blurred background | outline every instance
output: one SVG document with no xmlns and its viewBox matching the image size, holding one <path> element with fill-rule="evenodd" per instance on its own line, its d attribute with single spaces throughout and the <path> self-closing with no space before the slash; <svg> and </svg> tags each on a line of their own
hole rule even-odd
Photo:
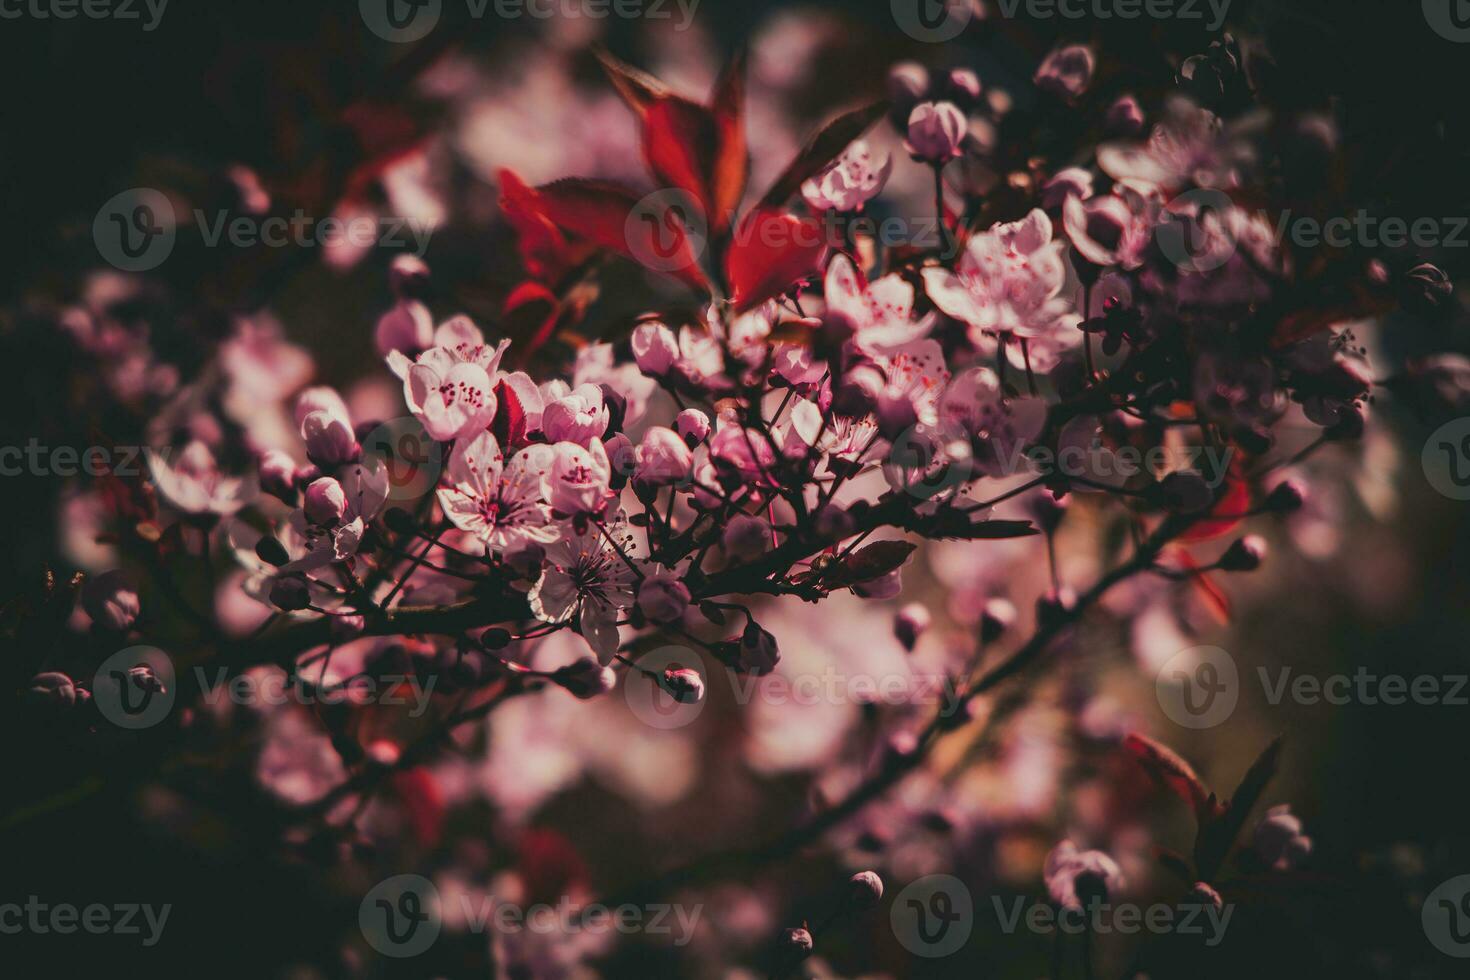
<svg viewBox="0 0 1470 980">
<path fill-rule="evenodd" d="M 497 202 L 496 171 L 509 166 L 533 184 L 576 173 L 646 186 L 631 118 L 594 64 L 593 40 L 698 97 L 737 48 L 750 49 L 752 188 L 763 188 L 821 121 L 884 92 L 888 66 L 910 58 L 936 72 L 968 67 L 1017 106 L 992 135 L 998 144 L 1047 141 L 1027 112 L 1036 62 L 1060 41 L 1094 44 L 1100 94 L 1130 92 L 1157 106 L 1184 59 L 1218 38 L 1197 21 L 986 18 L 947 44 L 926 44 L 899 31 L 890 3 L 698 2 L 688 31 L 663 21 L 473 18 L 453 0 L 425 43 L 392 45 L 366 29 L 353 4 L 170 2 L 153 31 L 131 21 L 21 17 L 0 22 L 5 101 L 0 190 L 11 234 L 0 239 L 0 446 L 133 445 L 148 440 L 160 393 L 196 376 L 215 345 L 248 319 L 310 353 L 315 379 L 378 405 L 386 381 L 370 340 L 373 322 L 391 303 L 388 250 L 212 249 L 185 228 L 167 262 L 140 278 L 121 277 L 99 260 L 91 230 L 101 204 L 128 187 L 166 187 L 181 210 L 241 208 L 267 187 L 270 213 L 409 215 L 429 226 L 435 314 L 463 311 L 493 326 L 507 293 L 524 277 Z M 1208 969 L 1211 976 L 1463 977 L 1424 938 L 1417 904 L 1437 883 L 1470 870 L 1460 773 L 1470 766 L 1470 706 L 1274 705 L 1250 682 L 1227 724 L 1197 733 L 1172 724 L 1157 707 L 1152 674 L 1171 652 L 1195 642 L 1227 648 L 1244 676 L 1289 664 L 1297 673 L 1470 674 L 1466 506 L 1434 492 L 1419 458 L 1434 421 L 1385 403 L 1372 440 L 1326 450 L 1306 467 L 1315 492 L 1303 512 L 1263 528 L 1274 548 L 1262 572 L 1225 581 L 1236 614 L 1227 625 L 1192 612 L 1150 616 L 1145 596 L 1123 594 L 1079 634 L 1053 705 L 1086 704 L 1100 716 L 1098 739 L 1080 739 L 1050 711 L 1029 708 L 997 759 L 941 758 L 934 774 L 977 761 L 955 791 L 958 828 L 905 831 L 909 853 L 852 829 L 770 867 L 696 886 L 719 935 L 685 958 L 634 942 L 597 961 L 602 976 L 722 976 L 782 925 L 820 912 L 834 881 L 878 863 L 917 875 L 945 867 L 981 895 L 1039 893 L 1038 861 L 1068 827 L 1128 818 L 1179 850 L 1189 847 L 1190 815 L 1119 762 L 1106 734 L 1127 722 L 1176 748 L 1223 797 L 1274 734 L 1286 735 L 1284 760 L 1265 802 L 1289 802 L 1315 843 L 1310 872 L 1245 904 Z M 97 750 L 7 722 L 7 816 L 0 826 L 0 900 L 173 903 L 165 939 L 152 949 L 112 936 L 0 936 L 0 952 L 23 977 L 82 967 L 170 976 L 485 976 L 484 937 L 457 937 L 421 961 L 374 962 L 355 936 L 359 896 L 386 873 L 386 861 L 280 842 L 274 809 L 228 773 L 243 762 L 226 751 L 138 784 L 145 748 L 122 742 Z M 511 755 L 531 770 L 519 812 L 495 812 L 468 787 L 485 773 L 438 770 L 447 824 L 416 856 L 425 863 L 582 881 L 593 895 L 793 822 L 824 787 L 824 746 L 878 738 L 881 713 L 859 707 L 748 718 L 718 689 L 699 724 L 666 740 L 627 721 L 625 707 L 549 701 L 511 711 L 485 734 L 487 772 Z M 1252 83 L 1279 120 L 1309 110 L 1335 119 L 1344 164 L 1330 175 L 1338 198 L 1405 219 L 1470 215 L 1465 94 L 1470 49 L 1431 32 L 1417 3 L 1380 0 L 1233 0 L 1227 27 L 1260 47 Z M 95 563 L 95 536 L 68 502 L 86 489 L 61 476 L 4 477 L 0 602 L 35 589 L 48 566 L 60 580 Z M 935 962 L 911 957 L 888 929 L 886 909 L 822 943 L 829 976 L 1037 978 L 1052 954 L 1042 937 L 1004 935 L 983 912 L 967 950 Z M 926 643 L 937 646 L 972 627 L 974 601 L 1003 577 L 1019 597 L 1044 588 L 1043 575 L 1019 555 L 992 561 L 943 545 L 919 556 L 902 600 L 931 602 L 941 623 Z M 764 617 L 792 657 L 902 657 L 889 639 L 892 608 L 855 601 Z M 1358 330 L 1377 364 L 1468 345 L 1459 293 L 1450 316 L 1429 326 L 1398 312 Z M 632 274 L 603 288 L 586 323 L 614 335 L 660 298 L 661 285 Z M 101 355 L 81 353 L 64 323 L 77 308 L 105 314 L 128 338 Z M 1087 505 L 1060 545 L 1063 577 L 1082 587 L 1096 575 Z M 926 175 L 895 175 L 879 211 L 924 212 Z M 1462 280 L 1470 270 L 1464 244 L 1416 253 Z M 932 826 L 900 811 L 921 787 L 879 808 L 891 827 Z M 872 138 L 901 157 L 900 138 L 882 122 Z M 253 730 L 242 754 L 292 733 Z M 1123 976 L 1121 952 L 1098 975 Z"/>
</svg>

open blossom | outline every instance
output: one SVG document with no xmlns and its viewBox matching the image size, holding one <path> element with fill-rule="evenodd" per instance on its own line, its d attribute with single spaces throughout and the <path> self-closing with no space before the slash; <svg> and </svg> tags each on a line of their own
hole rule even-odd
<svg viewBox="0 0 1470 980">
<path fill-rule="evenodd" d="M 154 484 L 169 503 L 180 510 L 196 514 L 233 514 L 248 502 L 250 492 L 244 479 L 224 476 L 218 468 L 213 454 L 202 441 L 191 441 L 180 453 L 170 454 L 148 450 L 147 459 Z"/>
<path fill-rule="evenodd" d="M 1035 72 L 1034 81 L 1041 88 L 1070 101 L 1074 100 L 1084 92 L 1090 84 L 1096 67 L 1096 59 L 1091 49 L 1084 45 L 1067 45 L 1059 48 L 1050 53 Z"/>
<path fill-rule="evenodd" d="M 935 319 L 932 314 L 917 321 L 912 320 L 914 287 L 899 274 L 890 274 L 868 283 L 847 257 L 839 253 L 830 261 L 824 280 L 824 294 L 829 316 L 839 317 L 843 325 L 851 329 L 858 345 L 894 345 L 927 336 Z"/>
<path fill-rule="evenodd" d="M 956 376 L 946 389 L 940 401 L 940 416 L 964 432 L 975 449 L 974 462 L 980 470 L 994 476 L 1010 475 L 1020 470 L 1025 447 L 1040 436 L 1045 425 L 1047 413 L 1045 400 L 1033 397 L 1005 397 L 995 372 L 984 366 L 969 369 Z"/>
<path fill-rule="evenodd" d="M 527 596 L 531 610 L 541 620 L 550 623 L 573 622 L 603 665 L 610 663 L 618 647 L 618 615 L 634 601 L 635 574 L 627 561 L 630 537 L 619 521 L 611 521 L 605 531 L 591 522 L 583 533 L 570 533 L 545 548 L 544 570 L 540 580 Z"/>
<path fill-rule="evenodd" d="M 1227 189 L 1237 184 L 1241 168 L 1252 157 L 1248 146 L 1225 133 L 1218 116 L 1177 94 L 1167 101 L 1163 118 L 1143 144 L 1119 142 L 1099 146 L 1096 154 L 1099 167 L 1117 181 L 1129 180 L 1170 191 L 1191 183 L 1204 187 Z"/>
<path fill-rule="evenodd" d="M 375 333 L 375 343 L 380 356 L 386 357 L 393 351 L 420 351 L 433 344 L 433 328 L 432 315 L 423 304 L 410 300 L 400 302 L 379 319 Z"/>
<path fill-rule="evenodd" d="M 1119 181 L 1112 193 L 1083 200 L 1069 196 L 1063 205 L 1063 226 L 1069 239 L 1080 254 L 1089 261 L 1099 266 L 1120 266 L 1125 269 L 1135 269 L 1142 265 L 1145 254 L 1153 239 L 1161 206 L 1156 194 L 1148 188 L 1136 188 Z"/>
<path fill-rule="evenodd" d="M 545 401 L 541 418 L 541 430 L 549 442 L 569 441 L 587 447 L 592 439 L 604 436 L 610 417 L 601 388 L 592 384 L 583 384 L 563 396 Z"/>
<path fill-rule="evenodd" d="M 412 361 L 395 349 L 388 356 L 389 367 L 404 381 L 405 402 L 432 438 L 442 441 L 471 436 L 487 427 L 496 415 L 497 403 L 492 381 L 508 343 L 504 340 L 494 348 L 487 344 L 479 330 L 466 317 L 455 317 L 442 324 L 435 332 L 433 345 Z"/>
<path fill-rule="evenodd" d="M 279 569 L 283 575 L 307 571 L 350 558 L 357 553 L 369 522 L 382 510 L 388 494 L 388 476 L 386 468 L 376 462 L 351 465 L 343 468 L 337 479 L 323 478 L 313 482 L 318 492 L 306 496 L 305 506 L 293 511 L 285 525 L 278 532 L 291 559 Z"/>
<path fill-rule="evenodd" d="M 553 448 L 553 458 L 549 480 L 549 502 L 557 513 L 567 515 L 601 513 L 612 495 L 610 484 L 612 473 L 611 464 L 601 439 L 593 438 L 587 448 L 568 442 L 557 443 Z"/>
<path fill-rule="evenodd" d="M 1045 213 L 1037 208 L 1020 221 L 998 224 L 971 239 L 954 272 L 936 266 L 923 269 L 923 277 L 928 295 L 942 311 L 968 325 L 974 342 L 983 330 L 1030 340 L 1038 339 L 1062 346 L 1076 345 L 1081 336 L 1076 330 L 1079 287 L 1066 255 L 1066 240 L 1053 238 L 1053 225 Z"/>
<path fill-rule="evenodd" d="M 549 480 L 555 453 L 550 446 L 532 445 L 519 450 L 506 465 L 500 445 L 491 433 L 482 433 L 467 442 L 457 443 L 449 458 L 444 480 L 447 485 L 439 489 L 438 498 L 446 516 L 457 527 L 478 536 L 493 553 L 509 553 L 529 543 L 549 544 L 559 533 L 553 521 L 549 501 Z"/>
<path fill-rule="evenodd" d="M 878 160 L 865 140 L 856 140 L 839 157 L 820 173 L 804 182 L 801 189 L 804 201 L 815 210 L 834 210 L 842 212 L 854 212 L 880 193 L 886 183 L 892 168 L 892 158 L 885 154 Z"/>
</svg>

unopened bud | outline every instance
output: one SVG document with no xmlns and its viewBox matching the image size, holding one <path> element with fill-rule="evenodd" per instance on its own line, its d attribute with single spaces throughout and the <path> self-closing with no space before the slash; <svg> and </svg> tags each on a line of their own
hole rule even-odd
<svg viewBox="0 0 1470 980">
<path fill-rule="evenodd" d="M 919 638 L 930 625 L 932 618 L 927 608 L 916 602 L 904 606 L 895 616 L 893 625 L 895 636 L 907 651 L 913 650 Z"/>
<path fill-rule="evenodd" d="M 849 895 L 851 900 L 856 907 L 863 909 L 875 907 L 881 900 L 884 892 L 883 881 L 876 872 L 868 870 L 856 873 L 849 880 Z"/>
<path fill-rule="evenodd" d="M 661 685 L 664 690 L 677 701 L 684 704 L 692 704 L 700 702 L 705 697 L 705 682 L 696 670 L 689 668 L 680 668 L 676 669 L 671 667 L 664 670 Z"/>
<path fill-rule="evenodd" d="M 1218 561 L 1218 567 L 1225 571 L 1252 571 L 1259 567 L 1266 554 L 1267 546 L 1265 540 L 1258 535 L 1248 535 L 1234 541 Z"/>
<path fill-rule="evenodd" d="M 579 699 L 587 700 L 609 692 L 616 686 L 616 674 L 609 668 L 601 665 L 591 658 L 583 658 L 552 673 L 550 679 Z"/>
</svg>

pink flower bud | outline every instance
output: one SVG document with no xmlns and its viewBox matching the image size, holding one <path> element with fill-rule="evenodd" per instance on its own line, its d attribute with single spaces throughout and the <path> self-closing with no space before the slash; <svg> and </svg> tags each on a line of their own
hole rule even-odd
<svg viewBox="0 0 1470 980">
<path fill-rule="evenodd" d="M 887 88 L 890 99 L 897 105 L 910 105 L 922 99 L 929 85 L 929 77 L 927 69 L 920 63 L 913 61 L 904 61 L 895 64 L 890 68 L 887 78 Z"/>
<path fill-rule="evenodd" d="M 578 698 L 585 700 L 593 698 L 612 690 L 616 684 L 616 675 L 611 668 L 601 666 L 595 659 L 583 658 L 552 673 L 551 680 Z"/>
<path fill-rule="evenodd" d="M 411 301 L 401 301 L 379 319 L 375 332 L 375 345 L 379 355 L 385 357 L 394 350 L 411 353 L 427 349 L 433 344 L 434 327 L 431 313 L 422 303 Z"/>
<path fill-rule="evenodd" d="M 428 285 L 430 274 L 429 267 L 422 259 L 411 254 L 404 253 L 396 256 L 390 264 L 389 275 L 391 288 L 400 299 L 410 298 L 422 294 Z"/>
<path fill-rule="evenodd" d="M 941 165 L 959 156 L 962 143 L 967 130 L 967 121 L 963 112 L 951 102 L 925 102 L 915 106 L 908 119 L 905 147 L 914 159 Z"/>
<path fill-rule="evenodd" d="M 322 477 L 311 483 L 305 491 L 303 508 L 308 519 L 317 526 L 328 527 L 334 526 L 342 520 L 347 510 L 347 498 L 342 486 L 336 479 L 329 477 Z"/>
<path fill-rule="evenodd" d="M 550 501 L 552 508 L 561 514 L 600 513 L 607 501 L 610 491 L 611 468 L 601 441 L 594 438 L 587 450 L 572 442 L 560 442 L 554 447 L 555 455 L 550 478 Z"/>
<path fill-rule="evenodd" d="M 301 426 L 301 435 L 306 444 L 307 453 L 311 461 L 324 469 L 355 461 L 361 455 L 361 449 L 349 424 L 342 419 L 334 416 L 326 411 L 314 411 L 304 417 Z"/>
<path fill-rule="evenodd" d="M 972 69 L 953 69 L 949 74 L 947 79 L 949 88 L 957 102 L 972 104 L 979 99 L 981 92 L 981 83 L 979 77 Z"/>
<path fill-rule="evenodd" d="M 692 448 L 704 442 L 711 430 L 711 424 L 708 415 L 699 409 L 685 409 L 679 413 L 676 419 L 676 430 L 688 445 Z"/>
<path fill-rule="evenodd" d="M 705 681 L 696 670 L 689 668 L 670 668 L 665 670 L 662 676 L 661 685 L 665 691 L 681 704 L 694 704 L 700 702 L 705 696 Z"/>
<path fill-rule="evenodd" d="M 782 945 L 788 956 L 797 959 L 804 959 L 811 955 L 814 947 L 814 942 L 811 933 L 806 928 L 794 928 L 785 930 L 782 939 Z"/>
<path fill-rule="evenodd" d="M 644 374 L 656 377 L 665 376 L 679 358 L 678 342 L 672 330 L 660 322 L 647 322 L 639 326 L 632 332 L 631 345 L 637 365 Z"/>
<path fill-rule="evenodd" d="M 1258 535 L 1251 534 L 1233 542 L 1219 560 L 1218 565 L 1223 571 L 1252 571 L 1259 567 L 1267 552 L 1267 545 L 1265 539 Z"/>
<path fill-rule="evenodd" d="M 732 556 L 745 561 L 754 560 L 766 552 L 771 547 L 769 526 L 763 519 L 749 515 L 741 514 L 735 516 L 726 524 L 722 539 L 725 550 Z"/>
<path fill-rule="evenodd" d="M 140 604 L 138 595 L 120 570 L 110 570 L 88 580 L 82 591 L 80 603 L 97 626 L 120 632 L 130 628 L 140 612 Z"/>
<path fill-rule="evenodd" d="M 662 426 L 654 426 L 647 431 L 637 450 L 637 464 L 634 476 L 635 481 L 653 487 L 677 484 L 688 480 L 692 472 L 693 456 L 689 446 L 674 431 Z"/>
<path fill-rule="evenodd" d="M 85 700 L 85 694 L 77 689 L 72 679 L 65 674 L 58 672 L 44 672 L 31 679 L 27 695 L 28 699 L 34 704 L 64 708 L 71 708 L 80 700 Z"/>
<path fill-rule="evenodd" d="M 928 628 L 933 618 L 926 607 L 919 603 L 910 603 L 902 608 L 894 618 L 894 633 L 906 650 L 912 651 L 918 639 Z"/>
<path fill-rule="evenodd" d="M 1252 845 L 1257 855 L 1268 865 L 1278 871 L 1292 870 L 1300 866 L 1310 854 L 1312 849 L 1311 839 L 1302 834 L 1303 826 L 1300 818 L 1291 813 L 1289 805 L 1280 805 L 1269 809 L 1254 831 Z"/>
<path fill-rule="evenodd" d="M 869 870 L 856 873 L 849 880 L 849 895 L 852 902 L 857 908 L 866 909 L 875 907 L 881 900 L 884 893 L 884 887 L 881 877 L 874 871 Z"/>
<path fill-rule="evenodd" d="M 1091 49 L 1084 45 L 1068 45 L 1055 50 L 1048 55 L 1036 72 L 1034 82 L 1041 88 L 1069 101 L 1074 100 L 1084 92 L 1091 83 L 1095 67 L 1095 59 Z"/>
<path fill-rule="evenodd" d="M 780 657 L 778 645 L 775 636 L 752 621 L 748 622 L 737 646 L 737 661 L 733 667 L 739 672 L 760 676 L 770 673 L 779 661 Z"/>
<path fill-rule="evenodd" d="M 282 611 L 296 611 L 304 609 L 310 605 L 311 599 L 307 585 L 300 577 L 285 577 L 274 580 L 269 593 L 270 602 Z"/>
<path fill-rule="evenodd" d="M 327 386 L 316 386 L 304 390 L 297 399 L 294 415 L 298 428 L 309 414 L 319 411 L 327 413 L 332 419 L 342 422 L 347 428 L 351 429 L 351 417 L 344 400 L 336 390 Z"/>
<path fill-rule="evenodd" d="M 980 636 L 982 643 L 990 643 L 1002 635 L 1014 625 L 1017 617 L 1017 610 L 1011 602 L 1003 598 L 994 598 L 986 602 L 982 610 Z"/>
<path fill-rule="evenodd" d="M 564 397 L 549 402 L 543 410 L 541 427 L 547 441 L 553 443 L 565 441 L 587 446 L 593 438 L 602 437 L 606 432 L 610 418 L 609 411 L 604 402 L 602 389 L 593 384 L 583 384 Z"/>
<path fill-rule="evenodd" d="M 1132 95 L 1119 98 L 1106 112 L 1105 125 L 1110 133 L 1127 136 L 1137 135 L 1143 131 L 1145 124 L 1145 115 L 1137 100 Z"/>
<path fill-rule="evenodd" d="M 296 464 L 290 455 L 279 449 L 270 449 L 261 454 L 257 463 L 259 482 L 262 490 L 288 503 L 294 503 L 296 493 L 294 478 Z"/>
<path fill-rule="evenodd" d="M 648 575 L 639 583 L 637 595 L 638 606 L 648 620 L 655 623 L 673 623 L 682 619 L 689 606 L 691 595 L 688 586 L 670 571 L 661 570 Z"/>
</svg>

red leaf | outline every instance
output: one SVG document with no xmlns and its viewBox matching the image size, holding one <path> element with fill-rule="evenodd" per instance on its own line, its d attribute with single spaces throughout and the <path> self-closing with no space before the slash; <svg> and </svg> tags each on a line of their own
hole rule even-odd
<svg viewBox="0 0 1470 980">
<path fill-rule="evenodd" d="M 526 416 L 523 407 L 514 391 L 504 380 L 499 380 L 494 389 L 497 401 L 497 411 L 489 428 L 507 457 L 526 444 Z"/>
<path fill-rule="evenodd" d="M 559 832 L 549 829 L 529 829 L 520 837 L 516 867 L 527 893 L 527 899 L 533 901 L 555 901 L 559 896 L 577 895 L 587 886 L 589 875 L 585 862 L 570 840 Z"/>
<path fill-rule="evenodd" d="M 506 335 L 518 342 L 513 345 L 522 364 L 550 338 L 557 324 L 561 310 L 561 305 L 556 295 L 542 283 L 530 279 L 514 288 L 503 304 L 502 311 L 503 327 Z"/>
<path fill-rule="evenodd" d="M 759 208 L 750 212 L 741 220 L 726 257 L 726 277 L 737 312 L 745 311 L 785 292 L 802 279 L 811 275 L 819 268 L 826 249 L 822 222 L 816 218 L 799 218 L 789 213 L 773 209 Z"/>
<path fill-rule="evenodd" d="M 1123 747 L 1157 780 L 1190 806 L 1202 825 L 1223 811 L 1219 804 L 1187 762 L 1170 749 L 1155 741 L 1136 733 L 1131 733 L 1123 739 Z"/>
<path fill-rule="evenodd" d="M 445 810 L 443 800 L 436 783 L 428 771 L 421 766 L 392 773 L 391 782 L 395 794 L 402 803 L 414 836 L 426 847 L 431 848 L 437 844 L 441 835 Z"/>
<path fill-rule="evenodd" d="M 1225 474 L 1225 488 L 1206 517 L 1196 522 L 1183 532 L 1177 540 L 1184 543 L 1191 543 L 1212 539 L 1228 533 L 1241 523 L 1250 507 L 1250 492 L 1243 473 L 1243 467 L 1237 456 Z"/>
<path fill-rule="evenodd" d="M 651 172 L 663 183 L 688 193 L 703 211 L 706 224 L 712 236 L 722 236 L 728 229 L 745 186 L 748 168 L 743 116 L 744 92 L 744 56 L 736 57 L 717 81 L 711 107 L 676 95 L 655 78 L 625 64 L 603 51 L 597 57 L 623 98 L 640 118 L 644 158 Z"/>
<path fill-rule="evenodd" d="M 502 168 L 498 176 L 501 189 L 500 207 L 517 235 L 518 250 L 527 273 L 542 282 L 557 283 L 573 268 L 585 261 L 593 250 L 591 243 L 572 243 L 544 212 L 539 195 L 511 170 Z"/>
</svg>

